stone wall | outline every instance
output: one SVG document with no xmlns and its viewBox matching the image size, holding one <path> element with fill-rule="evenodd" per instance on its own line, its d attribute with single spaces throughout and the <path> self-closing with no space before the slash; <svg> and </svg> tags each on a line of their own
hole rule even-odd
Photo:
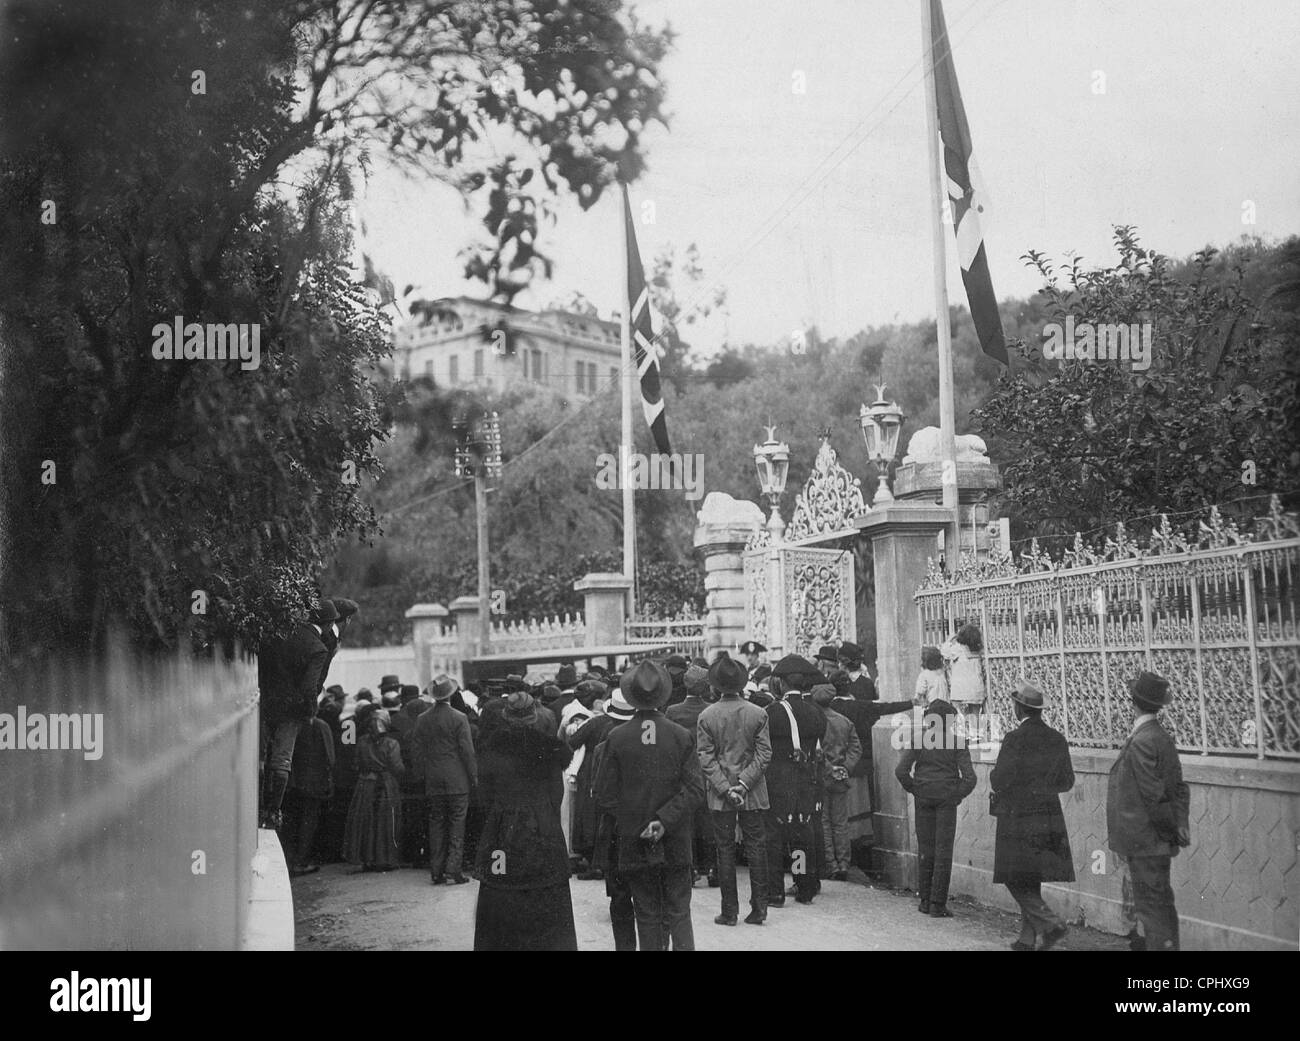
<svg viewBox="0 0 1300 1041">
<path fill-rule="evenodd" d="M 1295 950 L 1300 932 L 1300 864 L 1296 863 L 1300 821 L 1300 763 L 1186 755 L 1182 757 L 1184 776 L 1191 789 L 1190 813 L 1192 844 L 1173 861 L 1172 877 L 1184 949 Z M 1106 846 L 1106 778 L 1116 755 L 1115 751 L 1071 750 L 1077 784 L 1061 798 L 1075 860 L 1076 883 L 1044 884 L 1044 896 L 1069 920 L 1120 934 L 1120 886 L 1114 857 Z M 975 762 L 979 786 L 960 808 L 951 893 L 1014 912 L 1017 908 L 1004 886 L 992 884 L 995 821 L 987 814 L 990 762 Z M 881 783 L 898 786 L 892 777 L 881 777 Z M 915 840 L 911 835 L 908 856 L 914 856 Z"/>
</svg>

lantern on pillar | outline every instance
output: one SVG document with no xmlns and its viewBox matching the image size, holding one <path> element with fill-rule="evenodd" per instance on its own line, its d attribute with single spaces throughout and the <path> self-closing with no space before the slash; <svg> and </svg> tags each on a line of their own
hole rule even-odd
<svg viewBox="0 0 1300 1041">
<path fill-rule="evenodd" d="M 885 384 L 875 385 L 878 397 L 870 406 L 863 404 L 860 411 L 860 423 L 869 458 L 876 463 L 879 474 L 879 484 L 872 501 L 873 505 L 895 501 L 887 481 L 888 467 L 896 455 L 900 432 L 905 416 L 897 404 L 886 400 L 884 396 Z"/>
<path fill-rule="evenodd" d="M 767 499 L 772 510 L 767 523 L 767 528 L 774 542 L 779 542 L 786 526 L 779 513 L 779 502 L 785 488 L 789 466 L 789 445 L 775 440 L 775 426 L 767 426 L 768 438 L 764 444 L 754 446 L 753 452 L 758 479 L 763 494 Z"/>
</svg>

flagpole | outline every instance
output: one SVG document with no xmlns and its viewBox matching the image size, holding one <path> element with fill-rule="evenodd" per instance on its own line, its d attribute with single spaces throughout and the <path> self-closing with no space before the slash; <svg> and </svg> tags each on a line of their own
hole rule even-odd
<svg viewBox="0 0 1300 1041">
<path fill-rule="evenodd" d="M 634 301 L 630 299 L 630 272 L 629 268 L 630 248 L 627 221 L 630 210 L 626 185 L 623 183 L 619 223 L 623 262 L 621 334 L 622 370 L 622 395 L 620 461 L 620 485 L 622 489 L 623 529 L 623 576 L 632 583 L 628 588 L 626 618 L 633 618 L 635 599 L 635 531 L 634 490 L 631 475 L 631 454 L 633 450 L 633 400 L 638 373 L 632 350 L 631 326 Z"/>
<path fill-rule="evenodd" d="M 945 533 L 945 554 L 948 570 L 955 571 L 960 559 L 960 540 L 957 511 L 959 498 L 956 477 L 955 414 L 950 321 L 946 283 L 946 242 L 943 218 L 946 193 L 942 178 L 934 65 L 933 30 L 930 0 L 919 0 L 922 12 L 923 56 L 925 75 L 927 146 L 931 192 L 931 216 L 939 372 L 940 451 L 942 463 L 942 506 L 952 512 Z"/>
</svg>

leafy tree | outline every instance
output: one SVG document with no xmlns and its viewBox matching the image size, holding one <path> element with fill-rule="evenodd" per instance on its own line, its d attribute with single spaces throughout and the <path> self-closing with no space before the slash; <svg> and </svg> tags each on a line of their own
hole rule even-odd
<svg viewBox="0 0 1300 1041">
<path fill-rule="evenodd" d="M 1181 270 L 1168 258 L 1142 246 L 1131 228 L 1117 227 L 1118 263 L 1089 270 L 1078 259 L 1056 268 L 1037 252 L 1027 258 L 1047 279 L 1042 294 L 1047 320 L 1059 323 L 1151 323 L 1154 331 L 1151 369 L 1133 372 L 1124 361 L 1046 361 L 1038 342 L 1018 344 L 1022 363 L 975 414 L 1002 462 L 1009 500 L 1035 534 L 1088 530 L 1162 512 L 1182 512 L 1274 492 L 1291 497 L 1300 483 L 1300 451 L 1296 450 L 1297 372 L 1293 302 L 1288 316 L 1285 290 L 1258 304 L 1243 288 L 1244 257 L 1238 251 L 1225 271 L 1217 250 L 1204 248 Z M 1279 337 L 1272 330 L 1289 322 L 1289 335 Z"/>
<path fill-rule="evenodd" d="M 535 242 L 549 193 L 570 190 L 589 206 L 616 174 L 630 180 L 640 172 L 638 137 L 645 121 L 658 118 L 662 91 L 656 68 L 670 37 L 642 28 L 619 4 L 597 0 L 461 3 L 307 0 L 271 5 L 233 5 L 211 0 L 108 0 L 88 6 L 17 0 L 6 6 L 0 42 L 0 95 L 8 100 L 0 147 L 0 341 L 4 399 L 3 630 L 11 651 L 87 643 L 121 620 L 143 643 L 171 643 L 187 628 L 201 645 L 237 637 L 251 644 L 315 596 L 314 577 L 342 536 L 372 536 L 375 517 L 357 492 L 379 471 L 374 449 L 387 429 L 369 373 L 387 350 L 386 328 L 371 295 L 352 279 L 347 210 L 355 181 L 378 152 L 455 187 L 480 208 L 488 240 L 466 264 L 507 299 L 545 262 Z M 261 332 L 261 366 L 154 360 L 152 328 L 176 316 L 187 322 L 257 324 Z M 505 135 L 518 144 L 503 160 L 482 142 Z M 58 216 L 43 224 L 46 199 Z"/>
</svg>

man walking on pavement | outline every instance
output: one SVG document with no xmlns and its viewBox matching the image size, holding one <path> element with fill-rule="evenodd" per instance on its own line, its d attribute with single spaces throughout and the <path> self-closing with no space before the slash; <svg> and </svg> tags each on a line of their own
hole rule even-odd
<svg viewBox="0 0 1300 1041">
<path fill-rule="evenodd" d="M 477 783 L 477 768 L 469 721 L 448 702 L 459 687 L 452 678 L 444 674 L 435 678 L 431 685 L 436 703 L 417 718 L 412 736 L 414 759 L 423 772 L 428 810 L 428 849 L 432 884 L 462 884 L 470 881 L 462 872 L 464 835 L 470 797 Z"/>
<path fill-rule="evenodd" d="M 821 681 L 819 667 L 798 655 L 787 655 L 779 661 L 772 673 L 771 692 L 780 699 L 767 707 L 773 759 L 767 773 L 769 802 L 767 837 L 769 864 L 769 906 L 784 907 L 784 859 L 789 851 L 797 903 L 810 904 L 819 890 L 818 865 L 821 853 L 814 842 L 812 821 L 819 812 L 815 771 L 820 740 L 825 734 L 825 717 L 802 699 L 802 691 Z"/>
<path fill-rule="evenodd" d="M 708 808 L 714 832 L 722 899 L 721 914 L 714 919 L 718 925 L 735 926 L 738 919 L 735 832 L 738 821 L 744 841 L 750 881 L 750 912 L 745 919 L 746 924 L 762 925 L 766 918 L 769 895 L 766 882 L 768 862 L 765 831 L 765 814 L 770 806 L 765 775 L 772 756 L 767 713 L 739 696 L 749 676 L 743 664 L 723 655 L 708 670 L 708 683 L 722 698 L 703 710 L 697 722 L 697 754 L 703 771 Z"/>
<path fill-rule="evenodd" d="M 1133 728 L 1109 773 L 1107 800 L 1108 843 L 1113 852 L 1125 859 L 1129 869 L 1136 915 L 1145 933 L 1145 950 L 1179 951 L 1179 925 L 1170 878 L 1172 858 L 1190 844 L 1189 789 L 1182 777 L 1181 764 L 1174 741 L 1160 721 L 1158 713 L 1174 699 L 1168 680 L 1144 670 L 1131 682 L 1130 695 L 1136 713 Z"/>
<path fill-rule="evenodd" d="M 691 856 L 692 823 L 695 808 L 702 797 L 700 768 L 689 733 L 662 714 L 672 692 L 672 681 L 665 667 L 648 660 L 625 672 L 619 683 L 624 697 L 635 711 L 633 719 L 609 732 L 597 782 L 600 801 L 616 818 L 618 871 L 630 887 L 641 951 L 665 950 L 670 936 L 674 950 L 695 950 L 690 908 L 693 871 Z"/>
</svg>

